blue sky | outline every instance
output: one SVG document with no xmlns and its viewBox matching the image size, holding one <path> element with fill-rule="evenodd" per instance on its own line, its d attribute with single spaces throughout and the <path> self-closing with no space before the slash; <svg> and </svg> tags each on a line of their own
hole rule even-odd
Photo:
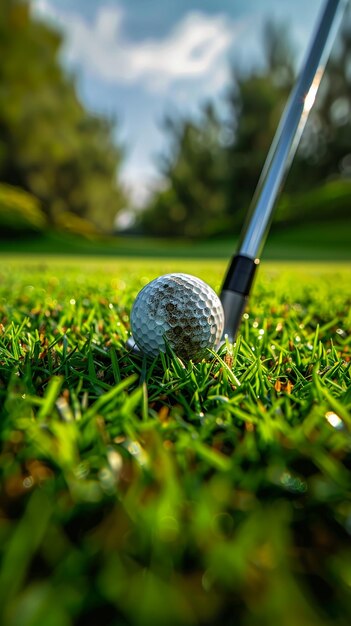
<svg viewBox="0 0 351 626">
<path fill-rule="evenodd" d="M 166 148 L 166 137 L 161 129 L 161 123 L 166 113 L 197 115 L 204 100 L 222 102 L 228 82 L 231 63 L 248 66 L 260 62 L 262 26 L 269 19 L 289 25 L 298 61 L 304 53 L 322 5 L 322 0 L 69 0 L 32 0 L 33 11 L 41 18 L 55 23 L 65 34 L 65 44 L 62 55 L 63 61 L 76 74 L 80 96 L 89 109 L 118 119 L 118 138 L 126 144 L 127 152 L 122 174 L 123 181 L 130 189 L 136 202 L 142 203 L 150 189 L 158 182 L 157 157 Z"/>
</svg>

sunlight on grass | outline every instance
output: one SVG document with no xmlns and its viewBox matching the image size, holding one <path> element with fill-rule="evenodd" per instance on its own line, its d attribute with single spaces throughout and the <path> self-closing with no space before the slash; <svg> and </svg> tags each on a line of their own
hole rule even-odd
<svg viewBox="0 0 351 626">
<path fill-rule="evenodd" d="M 130 354 L 124 345 L 129 333 L 129 312 L 136 293 L 149 280 L 162 273 L 177 271 L 195 274 L 219 290 L 226 263 L 180 260 L 128 260 L 19 258 L 14 260 L 3 258 L 0 287 L 1 517 L 0 623 L 25 626 L 116 625 L 209 625 L 226 624 L 253 625 L 270 624 L 319 626 L 346 625 L 351 615 L 350 586 L 350 521 L 351 339 L 351 267 L 343 264 L 263 263 L 236 344 L 197 363 L 184 363 L 168 354 L 150 361 Z"/>
</svg>

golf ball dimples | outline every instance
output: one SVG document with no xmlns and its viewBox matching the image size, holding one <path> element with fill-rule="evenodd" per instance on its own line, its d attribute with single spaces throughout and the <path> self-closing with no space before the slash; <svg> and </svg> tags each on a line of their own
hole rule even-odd
<svg viewBox="0 0 351 626">
<path fill-rule="evenodd" d="M 145 286 L 139 293 L 132 308 L 131 317 L 131 327 L 135 342 L 142 351 L 150 356 L 155 356 L 161 351 L 166 351 L 166 342 L 170 345 L 178 356 L 184 359 L 192 359 L 201 358 L 207 348 L 214 348 L 219 343 L 224 327 L 224 314 L 221 302 L 215 292 L 203 281 L 190 275 L 179 273 L 172 273 L 157 278 Z"/>
</svg>

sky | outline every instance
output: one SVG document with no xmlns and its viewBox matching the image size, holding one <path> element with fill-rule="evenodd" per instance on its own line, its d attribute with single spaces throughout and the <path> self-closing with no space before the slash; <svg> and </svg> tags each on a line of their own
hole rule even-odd
<svg viewBox="0 0 351 626">
<path fill-rule="evenodd" d="M 31 0 L 35 17 L 54 24 L 64 33 L 65 41 L 62 53 L 62 61 L 76 77 L 80 98 L 89 110 L 117 120 L 116 138 L 126 146 L 126 158 L 121 174 L 122 181 L 130 191 L 134 202 L 141 205 L 159 181 L 157 157 L 167 150 L 167 138 L 161 126 L 166 114 L 199 116 L 202 103 L 209 100 L 221 107 L 224 102 L 232 65 L 248 67 L 259 64 L 262 54 L 262 29 L 267 20 L 288 25 L 299 65 L 307 47 L 323 4 L 321 0 Z"/>
</svg>

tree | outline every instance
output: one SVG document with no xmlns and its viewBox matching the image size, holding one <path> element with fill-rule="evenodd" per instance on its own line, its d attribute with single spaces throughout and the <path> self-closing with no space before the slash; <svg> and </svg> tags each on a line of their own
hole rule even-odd
<svg viewBox="0 0 351 626">
<path fill-rule="evenodd" d="M 170 137 L 170 155 L 162 160 L 162 172 L 165 183 L 164 189 L 156 194 L 140 217 L 140 226 L 148 233 L 164 235 L 207 236 L 227 232 L 228 228 L 237 228 L 242 221 L 243 212 L 251 198 L 268 149 L 294 76 L 290 50 L 286 33 L 268 24 L 265 34 L 265 66 L 249 75 L 233 69 L 233 79 L 227 97 L 228 118 L 225 122 L 219 118 L 213 106 L 209 104 L 203 108 L 202 117 L 198 122 L 191 120 L 167 120 L 165 127 Z"/>
<path fill-rule="evenodd" d="M 226 101 L 228 112 L 225 122 L 217 116 L 213 106 L 208 105 L 198 123 L 188 119 L 167 122 L 166 129 L 170 137 L 170 155 L 161 162 L 165 188 L 154 195 L 139 222 L 145 232 L 163 235 L 207 236 L 230 231 L 238 234 L 257 185 L 267 154 L 295 80 L 294 55 L 287 28 L 269 22 L 264 30 L 262 59 L 259 67 L 247 72 L 234 67 Z M 349 185 L 351 170 L 351 108 L 349 95 L 351 86 L 350 60 L 351 56 L 351 12 L 349 12 L 338 38 L 315 104 L 304 133 L 275 216 L 275 223 L 295 223 L 303 220 L 345 218 L 349 213 L 348 201 Z"/>
<path fill-rule="evenodd" d="M 28 1 L 7 0 L 1 10 L 0 21 L 0 176 L 3 181 L 13 186 L 26 190 L 38 198 L 49 222 L 54 225 L 60 214 L 68 212 L 89 219 L 101 230 L 108 230 L 112 228 L 115 216 L 125 203 L 124 193 L 118 180 L 118 173 L 122 158 L 122 150 L 112 139 L 113 123 L 86 112 L 77 96 L 73 80 L 61 66 L 58 58 L 62 41 L 61 36 L 50 27 L 32 18 Z"/>
<path fill-rule="evenodd" d="M 351 78 L 350 68 L 351 50 L 351 9 L 344 17 L 341 29 L 337 36 L 315 104 L 308 121 L 297 157 L 294 162 L 292 174 L 287 186 L 287 191 L 294 191 L 294 180 L 301 180 L 301 189 L 308 190 L 326 180 L 351 177 L 351 159 L 350 155 L 351 137 L 351 109 L 350 100 Z"/>
<path fill-rule="evenodd" d="M 225 217 L 225 199 L 224 188 L 226 183 L 225 162 L 225 155 L 222 148 L 220 136 L 223 131 L 222 126 L 212 106 L 209 105 L 203 108 L 201 120 L 197 123 L 191 120 L 178 120 L 166 119 L 165 127 L 171 138 L 171 148 L 169 156 L 162 156 L 161 165 L 166 187 L 155 196 L 149 208 L 140 215 L 141 228 L 151 234 L 170 236 L 184 235 L 190 237 L 206 236 L 221 231 Z"/>
<path fill-rule="evenodd" d="M 227 169 L 229 174 L 227 182 L 227 212 L 232 218 L 233 227 L 239 227 L 243 220 L 244 212 L 249 206 L 283 110 L 295 79 L 293 48 L 286 28 L 269 22 L 265 27 L 263 35 L 263 66 L 246 73 L 237 68 L 233 70 L 232 79 L 227 98 L 229 106 L 228 126 L 232 137 L 231 143 L 226 147 Z"/>
</svg>

